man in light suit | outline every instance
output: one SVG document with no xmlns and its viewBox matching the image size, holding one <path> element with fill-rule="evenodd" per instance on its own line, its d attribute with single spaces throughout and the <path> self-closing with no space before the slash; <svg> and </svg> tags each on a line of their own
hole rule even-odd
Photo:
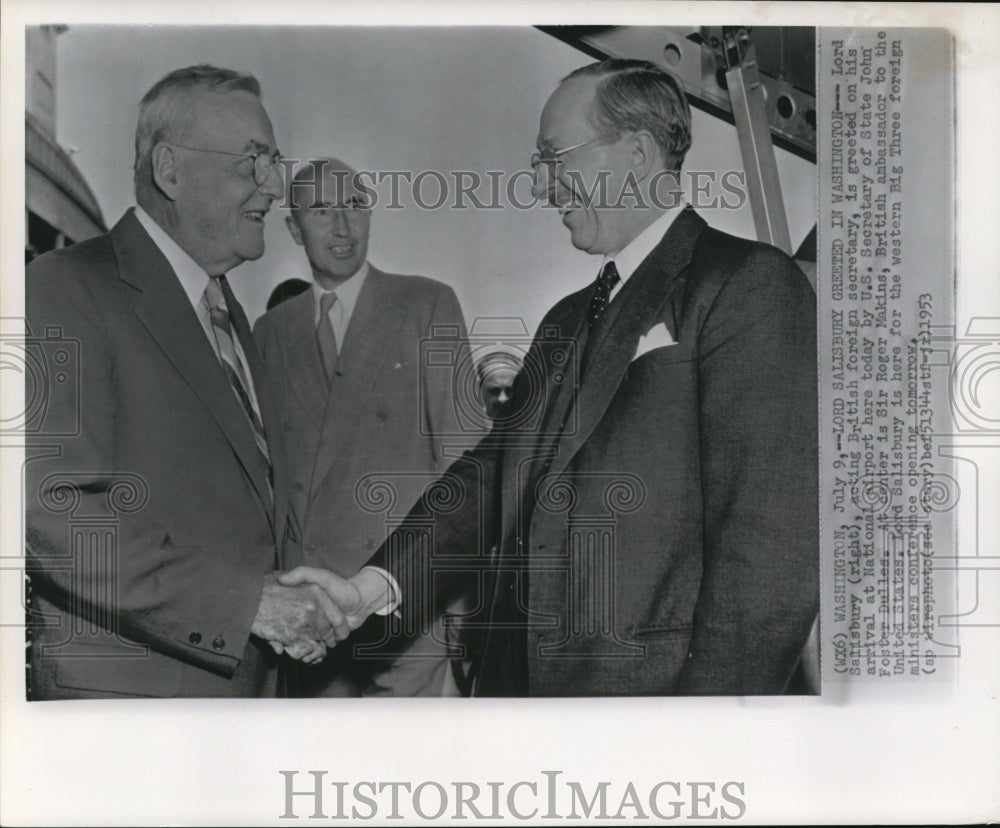
<svg viewBox="0 0 1000 828">
<path fill-rule="evenodd" d="M 28 389 L 48 394 L 29 439 L 25 475 L 27 546 L 33 591 L 34 635 L 29 693 L 33 699 L 274 695 L 276 651 L 318 659 L 337 638 L 324 609 L 341 618 L 323 594 L 277 585 L 279 542 L 286 532 L 288 484 L 277 414 L 246 319 L 225 278 L 228 270 L 262 255 L 264 215 L 283 191 L 274 134 L 255 77 L 201 64 L 169 73 L 150 89 L 139 106 L 134 176 L 137 208 L 129 210 L 107 235 L 35 259 L 26 274 L 27 349 L 47 372 L 47 388 Z"/>
<path fill-rule="evenodd" d="M 456 361 L 467 357 L 465 323 L 456 296 L 450 287 L 428 278 L 383 273 L 367 259 L 371 211 L 354 170 L 338 159 L 326 158 L 306 163 L 296 174 L 289 195 L 294 208 L 285 220 L 294 241 L 305 249 L 313 277 L 311 289 L 273 309 L 255 323 L 255 334 L 279 403 L 291 476 L 291 505 L 302 531 L 298 542 L 292 541 L 288 555 L 347 577 L 353 575 L 385 539 L 388 514 L 373 495 L 387 485 L 393 491 L 392 515 L 404 516 L 428 483 L 450 464 L 449 444 L 460 435 L 449 374 L 422 371 L 423 344 L 432 340 L 437 357 L 448 348 Z M 323 663 L 296 671 L 297 693 L 310 697 L 370 694 L 439 696 L 454 691 L 440 614 L 429 633 L 379 654 L 355 652 L 353 646 L 341 645 Z M 382 635 L 374 620 L 368 638 Z"/>
<path fill-rule="evenodd" d="M 300 569 L 284 576 L 286 583 L 321 582 L 356 624 L 370 611 L 397 605 L 404 617 L 420 616 L 432 574 L 436 591 L 470 590 L 480 610 L 466 626 L 480 628 L 475 692 L 482 695 L 575 695 L 772 694 L 785 692 L 818 607 L 815 299 L 807 280 L 790 259 L 774 248 L 714 231 L 689 207 L 671 203 L 662 184 L 675 180 L 690 142 L 690 113 L 679 86 L 665 71 L 644 61 L 608 60 L 578 69 L 561 83 L 543 109 L 534 164 L 536 194 L 557 207 L 574 246 L 601 258 L 597 280 L 556 304 L 545 317 L 513 390 L 513 406 L 542 412 L 529 430 L 500 429 L 450 468 L 451 490 L 480 493 L 442 506 L 425 496 L 401 531 L 347 584 L 320 570 Z M 432 521 L 431 550 L 417 555 L 405 535 Z M 466 552 L 466 573 L 445 557 Z"/>
</svg>

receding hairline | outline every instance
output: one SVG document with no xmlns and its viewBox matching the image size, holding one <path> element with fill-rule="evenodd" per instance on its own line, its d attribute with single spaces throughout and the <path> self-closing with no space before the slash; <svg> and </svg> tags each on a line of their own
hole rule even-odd
<svg viewBox="0 0 1000 828">
<path fill-rule="evenodd" d="M 194 91 L 210 91 L 227 92 L 244 91 L 261 98 L 261 86 L 259 81 L 253 74 L 207 64 L 198 64 L 171 71 L 163 76 L 147 90 L 140 102 L 140 110 L 166 93 L 184 93 Z"/>
<path fill-rule="evenodd" d="M 663 160 L 668 169 L 679 169 L 691 145 L 691 119 L 690 106 L 680 80 L 669 70 L 651 61 L 622 58 L 609 58 L 579 67 L 568 74 L 561 80 L 558 88 L 588 78 L 593 79 L 592 96 L 586 118 L 598 129 L 623 123 L 633 128 L 645 129 L 651 133 L 663 155 Z"/>
<path fill-rule="evenodd" d="M 324 176 L 329 171 L 336 171 L 338 175 L 342 174 L 352 177 L 357 175 L 357 171 L 344 161 L 333 156 L 325 156 L 311 159 L 303 163 L 293 176 L 292 183 L 303 183 L 307 178 L 311 180 L 315 178 L 315 170 L 321 165 Z"/>
<path fill-rule="evenodd" d="M 290 213 L 298 222 L 298 215 L 316 204 L 305 203 L 309 200 L 296 197 L 295 188 L 299 186 L 306 188 L 315 183 L 317 168 L 322 167 L 321 190 L 326 186 L 325 182 L 330 178 L 334 179 L 335 185 L 339 187 L 341 181 L 347 181 L 349 189 L 345 188 L 344 196 L 350 192 L 361 196 L 365 191 L 355 185 L 355 178 L 358 174 L 357 170 L 342 160 L 333 156 L 325 156 L 304 161 L 286 186 L 286 196 L 291 206 Z M 315 186 L 312 193 L 316 195 Z M 328 203 L 325 198 L 323 203 Z"/>
<path fill-rule="evenodd" d="M 178 141 L 200 122 L 194 108 L 211 95 L 225 96 L 246 93 L 262 106 L 260 83 L 255 76 L 249 73 L 203 63 L 173 70 L 162 77 L 148 89 L 139 104 L 135 135 L 135 157 L 133 165 L 133 175 L 137 189 L 148 185 L 151 174 L 151 154 L 155 144 L 169 136 Z"/>
</svg>

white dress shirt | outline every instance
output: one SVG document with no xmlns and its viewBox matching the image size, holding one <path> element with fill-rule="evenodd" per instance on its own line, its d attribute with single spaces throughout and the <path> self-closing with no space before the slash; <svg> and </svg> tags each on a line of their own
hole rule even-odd
<svg viewBox="0 0 1000 828">
<path fill-rule="evenodd" d="M 603 256 L 601 264 L 601 270 L 608 261 L 614 261 L 620 280 L 609 293 L 609 301 L 614 299 L 626 282 L 662 239 L 665 234 L 674 221 L 687 205 L 682 203 L 668 209 L 621 250 L 616 254 Z"/>
<path fill-rule="evenodd" d="M 366 260 L 355 273 L 331 291 L 326 290 L 315 281 L 311 282 L 314 299 L 314 323 L 318 327 L 322 296 L 333 291 L 336 295 L 337 300 L 330 309 L 329 314 L 338 348 L 338 352 L 342 351 L 347 329 L 365 279 L 370 269 L 369 264 Z"/>
<path fill-rule="evenodd" d="M 209 310 L 203 302 L 204 293 L 208 285 L 210 277 L 155 221 L 142 207 L 136 206 L 134 215 L 167 260 L 179 281 L 221 365 L 221 357 L 212 324 Z M 237 357 L 241 362 L 248 386 L 247 390 L 255 413 L 260 419 L 260 411 L 253 383 L 253 378 L 248 366 L 245 353 L 238 336 L 232 337 Z"/>
</svg>

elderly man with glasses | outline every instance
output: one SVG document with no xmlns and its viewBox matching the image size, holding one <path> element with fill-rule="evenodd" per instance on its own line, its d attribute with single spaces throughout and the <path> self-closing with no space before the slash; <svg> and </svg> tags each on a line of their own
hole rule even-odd
<svg viewBox="0 0 1000 828">
<path fill-rule="evenodd" d="M 536 195 L 556 207 L 575 247 L 601 258 L 588 285 L 559 302 L 546 315 L 511 394 L 516 411 L 535 404 L 542 414 L 526 429 L 498 427 L 475 451 L 455 463 L 440 483 L 461 494 L 445 499 L 432 486 L 398 531 L 356 577 L 345 583 L 320 570 L 301 569 L 282 577 L 287 584 L 315 581 L 331 592 L 354 626 L 369 612 L 393 609 L 416 623 L 433 593 L 467 590 L 480 610 L 464 626 L 479 633 L 473 657 L 476 694 L 548 696 L 711 694 L 774 694 L 786 692 L 818 606 L 815 299 L 808 282 L 790 258 L 772 247 L 720 233 L 672 194 L 691 140 L 689 108 L 674 78 L 652 63 L 609 59 L 581 68 L 563 80 L 543 109 L 534 161 Z"/>
<path fill-rule="evenodd" d="M 275 138 L 255 77 L 202 64 L 169 73 L 151 88 L 139 105 L 134 172 L 136 203 L 108 234 L 35 259 L 26 274 L 27 351 L 46 370 L 29 375 L 27 392 L 42 400 L 28 443 L 26 466 L 26 535 L 35 615 L 28 694 L 35 699 L 274 695 L 277 651 L 316 661 L 336 640 L 343 617 L 319 589 L 282 586 L 275 581 L 288 519 L 288 483 L 279 420 L 245 316 L 226 279 L 229 271 L 264 254 L 264 220 L 272 201 L 284 195 Z"/>
</svg>

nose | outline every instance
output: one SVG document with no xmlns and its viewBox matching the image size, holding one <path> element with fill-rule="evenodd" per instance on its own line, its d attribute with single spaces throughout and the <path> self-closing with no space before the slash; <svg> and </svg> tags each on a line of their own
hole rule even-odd
<svg viewBox="0 0 1000 828">
<path fill-rule="evenodd" d="M 273 199 L 281 198 L 284 194 L 284 181 L 281 170 L 281 164 L 274 163 L 271 167 L 264 183 L 260 186 L 259 191 L 263 194 L 270 196 Z"/>
<path fill-rule="evenodd" d="M 552 188 L 550 175 L 546 164 L 540 162 L 535 169 L 531 191 L 533 197 L 539 200 L 543 200 L 547 199 Z"/>
<path fill-rule="evenodd" d="M 349 228 L 347 220 L 347 213 L 346 209 L 333 209 L 333 229 L 335 234 L 341 236 L 347 236 L 349 233 Z"/>
<path fill-rule="evenodd" d="M 504 403 L 510 400 L 510 391 L 507 387 L 503 387 L 498 390 L 496 398 L 498 403 Z"/>
</svg>

